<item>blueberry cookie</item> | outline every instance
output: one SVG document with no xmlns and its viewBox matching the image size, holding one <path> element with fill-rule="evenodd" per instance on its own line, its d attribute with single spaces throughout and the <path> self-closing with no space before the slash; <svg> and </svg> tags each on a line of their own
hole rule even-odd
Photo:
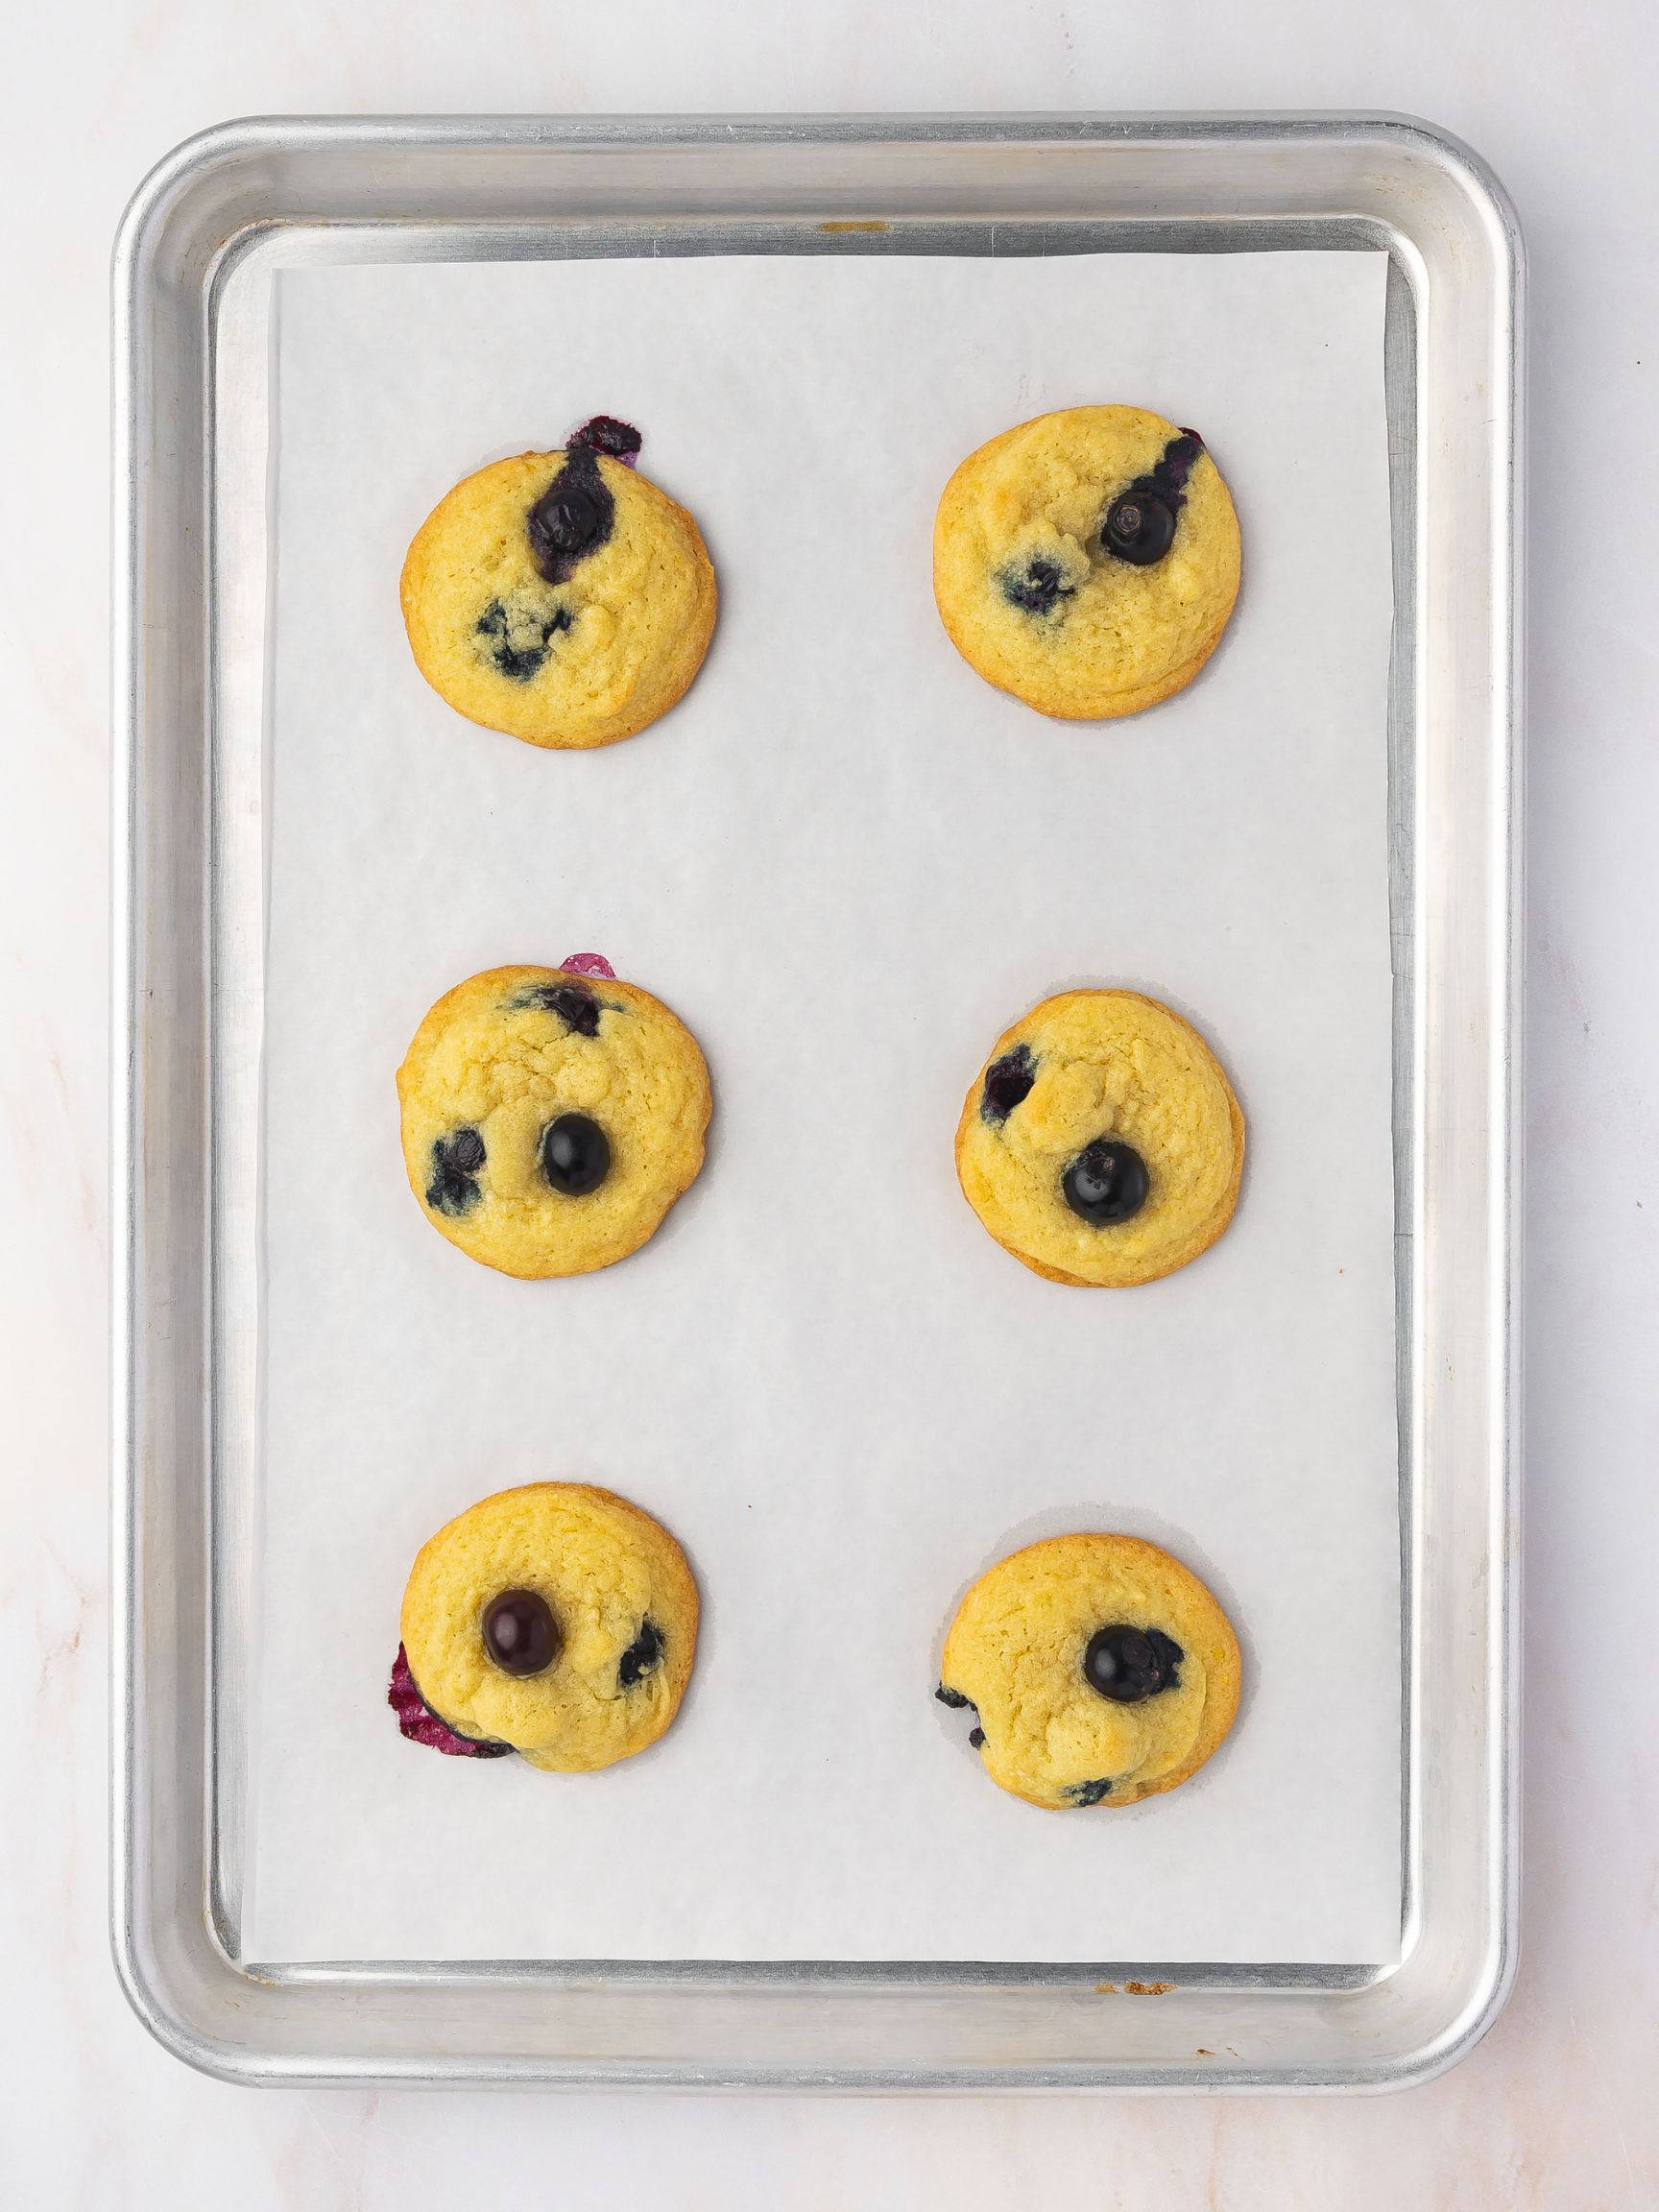
<svg viewBox="0 0 1659 2212">
<path fill-rule="evenodd" d="M 984 1574 L 964 1598 L 947 1637 L 938 1697 L 950 1707 L 974 1707 L 977 1719 L 970 1738 L 998 1786 L 1046 1810 L 1124 1805 L 1173 1789 L 1201 1767 L 1224 1739 L 1238 1711 L 1240 1656 L 1234 1631 L 1208 1589 L 1174 1558 L 1149 1543 L 1118 1534 L 1077 1534 L 1035 1544 Z"/>
<path fill-rule="evenodd" d="M 616 980 L 597 955 L 579 955 L 566 968 L 511 967 L 487 972 L 449 991 L 422 1020 L 397 1075 L 403 1153 L 410 1185 L 433 1227 L 473 1259 L 512 1276 L 533 1278 L 582 1274 L 615 1262 L 645 1242 L 699 1171 L 711 1102 L 706 1064 L 695 1040 L 668 1009 L 643 990 Z"/>
<path fill-rule="evenodd" d="M 451 707 L 474 721 L 543 748 L 592 748 L 633 735 L 668 710 L 687 689 L 702 661 L 715 623 L 716 592 L 713 571 L 693 517 L 633 469 L 641 437 L 627 424 L 599 416 L 576 432 L 565 451 L 523 454 L 479 470 L 445 495 L 416 536 L 403 567 L 400 601 L 411 646 L 420 671 Z"/>
<path fill-rule="evenodd" d="M 1197 1031 L 1160 1002 L 1126 991 L 1081 990 L 1048 998 L 1001 1037 L 967 1095 L 956 1137 L 956 1166 L 963 1191 L 992 1237 L 1030 1269 L 1052 1281 L 1082 1286 L 1126 1286 L 1155 1281 L 1200 1256 L 1226 1229 L 1236 1206 L 1244 1154 L 1244 1121 L 1225 1074 Z"/>
<path fill-rule="evenodd" d="M 568 1773 L 600 1769 L 645 1748 L 664 1733 L 674 1719 L 692 1669 L 699 1612 L 697 1590 L 679 1545 L 650 1515 L 610 1491 L 582 1484 L 544 1482 L 502 1492 L 474 1505 L 433 1536 L 415 1560 L 401 1607 L 401 1642 L 389 1698 L 406 1737 L 452 1754 L 493 1758 L 515 1751 L 538 1767 Z"/>
<path fill-rule="evenodd" d="M 1139 408 L 1110 405 L 1073 408 L 1037 418 L 992 440 L 962 463 L 944 491 L 934 529 L 934 589 L 940 613 L 953 644 L 983 678 L 1048 715 L 1072 720 L 1133 714 L 1190 684 L 1218 642 L 1237 598 L 1240 569 L 1239 531 L 1228 490 L 1199 436 Z"/>
</svg>

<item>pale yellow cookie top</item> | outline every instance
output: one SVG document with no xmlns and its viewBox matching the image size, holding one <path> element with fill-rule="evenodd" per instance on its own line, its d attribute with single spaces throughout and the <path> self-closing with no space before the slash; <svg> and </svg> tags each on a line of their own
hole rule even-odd
<svg viewBox="0 0 1659 2212">
<path fill-rule="evenodd" d="M 934 532 L 934 589 L 940 615 L 957 649 L 985 679 L 1048 715 L 1072 720 L 1130 714 L 1169 696 L 1191 681 L 1217 644 L 1236 601 L 1240 574 L 1240 537 L 1230 494 L 1208 450 L 1200 454 L 1184 479 L 1170 549 L 1151 565 L 1135 565 L 1104 550 L 1101 523 L 1113 503 L 1155 469 L 1172 442 L 1189 435 L 1160 416 L 1132 406 L 1077 407 L 1039 417 L 990 441 L 960 464 L 941 498 Z"/>
<path fill-rule="evenodd" d="M 1131 1286 L 1166 1276 L 1203 1253 L 1227 1227 L 1236 1206 L 1244 1155 L 1244 1121 L 1224 1072 L 1196 1029 L 1160 1002 L 1132 992 L 1084 989 L 1047 998 L 1000 1037 L 967 1094 L 956 1136 L 956 1168 L 965 1196 L 995 1239 L 1041 1276 L 1079 1286 Z M 1096 1226 L 1067 1205 L 1061 1179 L 1086 1146 L 1114 1138 L 1137 1151 L 1147 1169 L 1148 1193 L 1139 1212 L 1121 1222 Z M 986 1090 L 987 1073 L 1011 1060 L 1032 1078 L 1026 1094 L 1002 1116 Z"/>
<path fill-rule="evenodd" d="M 506 459 L 475 472 L 446 494 L 415 537 L 402 570 L 401 604 L 411 648 L 422 675 L 457 712 L 541 747 L 565 749 L 603 746 L 634 734 L 667 711 L 686 690 L 702 662 L 714 627 L 717 596 L 713 570 L 693 517 L 636 470 L 608 455 L 582 456 L 614 505 L 609 538 L 554 583 L 541 572 L 527 528 L 529 513 L 571 461 L 575 448 Z"/>
<path fill-rule="evenodd" d="M 403 1153 L 411 1189 L 432 1226 L 473 1259 L 515 1277 L 536 1278 L 583 1274 L 621 1260 L 645 1242 L 700 1169 L 711 1102 L 706 1064 L 695 1040 L 669 1009 L 646 991 L 615 979 L 526 966 L 490 970 L 446 992 L 421 1022 L 397 1074 Z M 549 1125 L 567 1114 L 583 1117 L 599 1127 L 610 1149 L 610 1168 L 596 1188 L 575 1197 L 551 1187 L 543 1167 L 542 1142 Z"/>
<path fill-rule="evenodd" d="M 400 1632 L 410 1671 L 423 1699 L 457 1734 L 511 1744 L 535 1767 L 567 1772 L 595 1770 L 638 1752 L 661 1736 L 675 1717 L 692 1668 L 699 1614 L 698 1593 L 681 1549 L 665 1528 L 638 1507 L 602 1487 L 545 1481 L 498 1493 L 470 1507 L 425 1543 L 414 1564 L 401 1605 Z M 495 1597 L 526 1589 L 544 1599 L 561 1640 L 553 1664 L 541 1674 L 515 1678 L 493 1664 L 483 1638 L 483 1618 Z"/>
<path fill-rule="evenodd" d="M 1100 1804 L 1117 1808 L 1174 1788 L 1205 1763 L 1231 1728 L 1239 1695 L 1240 1661 L 1237 1639 L 1218 1604 L 1201 1581 L 1168 1553 L 1140 1539 L 1111 1534 L 1075 1534 L 1028 1546 L 988 1571 L 964 1597 L 945 1644 L 941 1684 L 977 1708 L 985 1768 L 1001 1788 L 1047 1810 Z M 1120 1625 L 1158 1631 L 1180 1647 L 1177 1683 L 1135 1703 L 1117 1703 L 1091 1685 L 1083 1671 L 1083 1656 L 1097 1630 Z"/>
</svg>

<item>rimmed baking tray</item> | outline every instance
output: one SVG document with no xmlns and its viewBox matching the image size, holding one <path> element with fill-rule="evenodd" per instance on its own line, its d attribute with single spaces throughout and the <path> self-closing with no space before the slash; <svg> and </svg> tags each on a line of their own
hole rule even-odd
<svg viewBox="0 0 1659 2212">
<path fill-rule="evenodd" d="M 1517 538 L 1522 249 L 1503 192 L 1464 147 L 1400 117 L 256 120 L 195 138 L 157 168 L 128 211 L 116 253 L 118 847 L 117 1349 L 114 1952 L 129 1996 L 160 2041 L 205 2071 L 251 2081 L 1291 2090 L 1399 2086 L 1453 2064 L 1497 2016 L 1514 1972 L 1517 1889 L 1516 1309 Z M 268 292 L 276 268 L 324 261 L 708 253 L 1244 252 L 1382 247 L 1391 258 L 1386 341 L 1396 599 L 1390 755 L 1404 1628 L 1402 1962 L 1387 1968 L 1297 1966 L 408 1962 L 252 1968 L 237 1961 L 259 1312 L 243 1233 L 256 1201 L 266 589 L 262 488 L 246 475 L 268 394 Z"/>
</svg>

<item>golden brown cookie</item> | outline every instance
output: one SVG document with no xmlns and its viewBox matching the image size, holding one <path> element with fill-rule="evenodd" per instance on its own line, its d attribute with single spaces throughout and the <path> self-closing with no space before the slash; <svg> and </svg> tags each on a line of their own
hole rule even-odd
<svg viewBox="0 0 1659 2212">
<path fill-rule="evenodd" d="M 667 1008 L 644 990 L 617 980 L 597 955 L 578 955 L 583 970 L 507 967 L 474 976 L 443 997 L 421 1022 L 397 1075 L 404 1160 L 411 1187 L 433 1227 L 474 1260 L 520 1279 L 576 1275 L 613 1264 L 645 1242 L 701 1168 L 711 1101 L 705 1060 L 693 1037 Z"/>
<path fill-rule="evenodd" d="M 974 1706 L 978 1719 L 971 1738 L 998 1786 L 1046 1810 L 1125 1805 L 1177 1787 L 1209 1759 L 1231 1728 L 1239 1696 L 1240 1658 L 1234 1631 L 1209 1590 L 1180 1563 L 1154 1545 L 1119 1534 L 1074 1534 L 1027 1547 L 986 1573 L 963 1599 L 946 1641 L 938 1697 L 950 1706 Z"/>
<path fill-rule="evenodd" d="M 401 1646 L 389 1697 L 406 1736 L 447 1753 L 490 1757 L 516 1750 L 532 1765 L 553 1771 L 591 1771 L 633 1755 L 661 1738 L 675 1717 L 692 1669 L 699 1613 L 696 1587 L 678 1543 L 649 1514 L 606 1489 L 545 1481 L 496 1494 L 472 1506 L 431 1538 L 415 1560 L 401 1606 Z"/>
<path fill-rule="evenodd" d="M 990 441 L 960 464 L 941 497 L 934 533 L 934 589 L 941 617 L 957 649 L 985 679 L 1051 717 L 1091 720 L 1130 714 L 1174 694 L 1191 681 L 1217 644 L 1236 602 L 1240 573 L 1239 533 L 1228 490 L 1198 435 L 1139 408 L 1114 405 L 1073 408 L 1039 417 Z"/>
<path fill-rule="evenodd" d="M 401 604 L 411 647 L 422 676 L 464 716 L 543 748 L 592 748 L 631 736 L 666 712 L 687 689 L 708 649 L 717 611 L 714 574 L 693 517 L 632 468 L 640 435 L 613 419 L 600 416 L 576 432 L 565 451 L 526 454 L 480 469 L 445 495 L 414 539 L 402 571 Z"/>
<path fill-rule="evenodd" d="M 1244 1121 L 1225 1074 L 1197 1031 L 1166 1006 L 1131 991 L 1083 990 L 1049 998 L 1002 1036 L 967 1094 L 954 1145 L 962 1191 L 995 1239 L 1042 1277 L 1078 1286 L 1130 1286 L 1166 1276 L 1204 1252 L 1229 1225 L 1237 1200 L 1244 1154 Z"/>
</svg>

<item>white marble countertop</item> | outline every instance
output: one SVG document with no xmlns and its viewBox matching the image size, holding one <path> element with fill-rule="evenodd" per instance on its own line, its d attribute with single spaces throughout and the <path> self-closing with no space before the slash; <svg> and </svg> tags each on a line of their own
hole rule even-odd
<svg viewBox="0 0 1659 2212">
<path fill-rule="evenodd" d="M 0 1746 L 6 2124 L 0 2128 L 0 2200 L 18 2206 L 359 2209 L 546 2196 L 691 2206 L 1550 2207 L 1552 2212 L 1659 2205 L 1659 1687 L 1648 1661 L 1659 1507 L 1659 1001 L 1653 983 L 1651 805 L 1659 810 L 1659 446 L 1645 409 L 1659 378 L 1659 15 L 1635 0 L 1192 0 L 1177 12 L 1118 0 L 95 0 L 72 16 L 16 10 L 9 20 L 1 545 L 7 805 L 0 814 L 0 1086 L 7 1154 L 0 1647 L 20 1695 Z M 132 187 L 171 145 L 210 122 L 254 112 L 1382 108 L 1449 127 L 1492 161 L 1518 204 L 1532 255 L 1528 1096 L 1527 1820 L 1524 1952 L 1517 1993 L 1475 2054 L 1449 2076 L 1402 2097 L 1319 2100 L 859 2099 L 371 2095 L 238 2091 L 191 2074 L 147 2039 L 117 1990 L 106 1939 L 108 259 L 113 228 Z"/>
</svg>

